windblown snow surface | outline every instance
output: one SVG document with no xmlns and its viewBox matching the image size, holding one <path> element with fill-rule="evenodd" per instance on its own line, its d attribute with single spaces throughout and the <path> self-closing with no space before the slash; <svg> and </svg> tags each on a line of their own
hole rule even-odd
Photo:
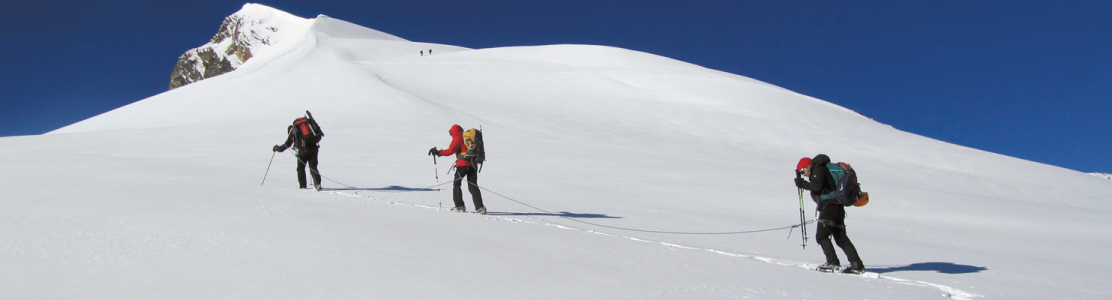
<svg viewBox="0 0 1112 300">
<path fill-rule="evenodd" d="M 289 39 L 271 55 L 250 60 L 236 71 L 157 95 L 41 136 L 0 138 L 3 179 L 0 183 L 0 299 L 936 299 L 1112 299 L 1109 252 L 1112 182 L 1088 174 L 963 147 L 896 130 L 841 107 L 759 81 L 637 51 L 602 46 L 566 45 L 480 49 L 407 41 L 323 15 L 315 18 L 301 39 Z M 801 248 L 798 193 L 792 182 L 796 160 L 820 153 L 852 164 L 873 201 L 863 208 L 848 207 L 848 231 L 870 272 L 863 276 L 828 274 L 809 270 L 825 260 L 813 237 Z M 483 128 L 489 160 L 478 177 L 490 215 L 451 213 L 451 159 L 426 156 L 429 147 L 447 148 L 451 124 Z M 272 156 L 271 146 L 284 141 L 286 125 L 309 109 L 326 133 L 319 152 L 325 191 L 297 190 L 294 157 L 289 151 Z M 807 218 L 813 218 L 814 202 L 806 201 Z M 475 209 L 464 189 L 468 210 Z"/>
</svg>

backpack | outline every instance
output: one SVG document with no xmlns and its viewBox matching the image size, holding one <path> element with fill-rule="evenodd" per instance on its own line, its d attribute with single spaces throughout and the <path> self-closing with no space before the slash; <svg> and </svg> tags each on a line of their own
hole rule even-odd
<svg viewBox="0 0 1112 300">
<path fill-rule="evenodd" d="M 833 199 L 839 204 L 846 206 L 864 206 L 868 201 L 868 194 L 861 191 L 856 173 L 849 164 L 842 162 L 830 163 L 827 166 L 834 180 L 835 185 L 834 190 L 821 196 L 825 199 Z"/>
<path fill-rule="evenodd" d="M 477 166 L 478 170 L 481 171 L 481 166 L 485 161 L 485 149 L 481 130 L 472 128 L 467 130 L 463 133 L 463 139 L 465 144 L 465 148 L 461 154 L 461 157 L 469 161 L 472 165 Z"/>
<path fill-rule="evenodd" d="M 314 119 L 303 117 L 296 118 L 292 124 L 295 137 L 294 149 L 308 149 L 305 147 L 312 145 L 316 145 L 324 135 L 319 126 Z"/>
</svg>

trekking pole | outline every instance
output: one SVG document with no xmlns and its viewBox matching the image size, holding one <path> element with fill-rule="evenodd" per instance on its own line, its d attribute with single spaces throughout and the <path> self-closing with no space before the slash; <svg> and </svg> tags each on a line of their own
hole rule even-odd
<svg viewBox="0 0 1112 300">
<path fill-rule="evenodd" d="M 434 167 L 434 174 L 436 178 L 438 195 L 438 205 L 441 210 L 442 208 L 442 196 L 440 184 L 438 176 L 438 166 L 436 161 L 436 157 L 437 156 L 433 155 Z"/>
<path fill-rule="evenodd" d="M 277 152 L 272 152 L 272 156 L 269 163 L 267 169 L 265 174 L 264 172 L 264 177 L 261 184 L 259 185 L 262 186 L 265 182 L 265 180 L 266 178 L 272 163 L 274 157 Z"/>
<path fill-rule="evenodd" d="M 806 247 L 808 237 L 806 227 L 805 213 L 804 206 L 802 189 L 798 189 L 800 202 L 800 207 L 801 221 L 800 226 L 802 230 L 802 236 L 803 242 L 802 246 L 804 250 Z"/>
<path fill-rule="evenodd" d="M 800 211 L 801 221 L 800 225 L 802 232 L 802 236 L 803 242 L 802 246 L 805 250 L 807 242 L 807 236 L 806 225 L 804 204 L 803 197 L 803 188 L 797 188 L 798 193 L 799 197 Z M 801 173 L 797 170 L 796 172 L 797 178 L 801 178 Z"/>
</svg>

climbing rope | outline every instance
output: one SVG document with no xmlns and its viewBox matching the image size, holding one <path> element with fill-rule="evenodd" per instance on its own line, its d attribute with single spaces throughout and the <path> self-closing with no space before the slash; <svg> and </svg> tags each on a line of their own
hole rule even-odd
<svg viewBox="0 0 1112 300">
<path fill-rule="evenodd" d="M 734 231 L 710 232 L 696 232 L 674 231 L 652 230 L 632 228 L 613 226 L 589 222 L 557 214 L 526 203 L 522 201 L 517 200 L 476 184 L 475 186 L 483 190 L 503 198 L 544 213 L 562 218 L 571 221 L 589 225 L 618 230 L 639 232 L 665 234 L 690 235 L 722 235 L 745 234 L 765 232 L 796 228 L 802 225 L 796 224 L 781 227 L 762 229 Z M 815 222 L 811 219 L 804 224 L 809 224 Z"/>
<path fill-rule="evenodd" d="M 677 231 L 654 230 L 633 228 L 614 226 L 590 222 L 558 214 L 532 205 L 470 182 L 464 181 L 484 191 L 488 192 L 502 198 L 530 208 L 543 213 L 578 223 L 610 229 L 627 231 L 662 234 L 691 235 L 725 235 L 748 234 L 775 231 L 789 229 L 789 239 L 792 232 L 795 229 L 815 222 L 815 220 L 808 220 L 804 223 L 772 228 L 749 230 L 709 232 Z M 315 173 L 322 178 L 345 187 L 362 191 L 364 190 L 357 187 L 340 182 L 322 175 L 320 173 L 310 169 L 310 171 Z M 438 189 L 443 185 L 454 182 L 446 182 L 436 185 L 412 190 L 414 191 L 428 190 L 434 188 Z M 300 163 L 308 165 L 297 156 L 297 155 L 291 152 Z M 464 180 L 460 177 L 456 177 L 455 180 Z"/>
</svg>

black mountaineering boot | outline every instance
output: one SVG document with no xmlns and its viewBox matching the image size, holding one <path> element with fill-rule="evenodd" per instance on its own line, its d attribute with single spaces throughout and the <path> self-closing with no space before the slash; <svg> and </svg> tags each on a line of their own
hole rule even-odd
<svg viewBox="0 0 1112 300">
<path fill-rule="evenodd" d="M 850 267 L 845 269 L 844 269 L 842 273 L 849 274 L 862 274 L 866 271 L 863 265 L 863 263 L 859 262 L 852 262 Z"/>
</svg>

